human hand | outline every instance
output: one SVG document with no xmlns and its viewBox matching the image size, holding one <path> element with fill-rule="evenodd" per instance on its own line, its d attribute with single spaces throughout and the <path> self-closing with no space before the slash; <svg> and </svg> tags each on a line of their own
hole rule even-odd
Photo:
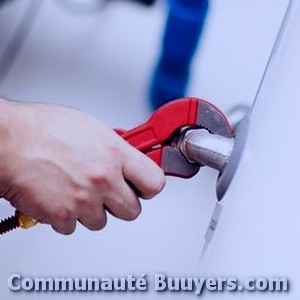
<svg viewBox="0 0 300 300">
<path fill-rule="evenodd" d="M 163 171 L 153 162 L 139 151 L 132 147 L 112 130 L 108 129 L 88 114 L 69 108 L 55 105 L 20 103 L 1 100 L 0 105 L 1 116 L 0 125 L 0 166 L 1 170 L 0 179 L 0 196 L 6 199 L 20 211 L 42 223 L 50 224 L 58 232 L 64 234 L 71 234 L 75 229 L 77 219 L 90 230 L 98 230 L 104 227 L 107 219 L 106 214 L 107 210 L 117 217 L 124 220 L 133 220 L 139 215 L 141 208 L 138 196 L 145 198 L 151 198 L 163 189 L 165 182 Z"/>
</svg>

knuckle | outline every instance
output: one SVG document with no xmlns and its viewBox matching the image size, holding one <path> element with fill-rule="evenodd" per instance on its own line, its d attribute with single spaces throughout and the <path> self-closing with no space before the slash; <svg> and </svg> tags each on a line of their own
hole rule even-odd
<svg viewBox="0 0 300 300">
<path fill-rule="evenodd" d="M 75 198 L 75 203 L 77 207 L 78 208 L 80 209 L 85 207 L 89 205 L 90 205 L 90 198 L 87 193 L 77 193 L 79 194 L 75 195 L 74 200 Z"/>
<path fill-rule="evenodd" d="M 55 215 L 55 219 L 60 221 L 61 222 L 65 223 L 66 222 L 70 221 L 72 218 L 72 214 L 71 210 L 68 210 L 70 209 L 63 207 L 65 208 L 58 208 L 60 209 L 56 210 Z"/>
<path fill-rule="evenodd" d="M 89 228 L 89 229 L 93 231 L 97 231 L 102 229 L 106 226 L 107 220 L 104 216 L 103 218 L 101 218 L 95 222 L 96 223 L 90 225 Z"/>
<path fill-rule="evenodd" d="M 100 230 L 106 226 L 107 220 L 106 212 L 98 209 L 95 209 L 91 212 L 83 216 L 79 219 L 80 223 L 88 229 L 93 231 L 97 231 Z"/>
<path fill-rule="evenodd" d="M 71 225 L 73 226 L 52 226 L 53 229 L 58 233 L 65 235 L 70 235 L 75 231 L 75 227 L 77 226 L 73 225 L 75 226 Z"/>
<path fill-rule="evenodd" d="M 107 207 L 106 210 L 110 212 L 113 215 L 118 218 L 126 221 L 130 221 L 134 220 L 138 217 L 141 212 L 141 207 L 140 203 L 138 199 L 135 195 L 131 195 L 127 197 L 121 196 L 116 197 L 109 199 L 112 204 L 109 211 Z"/>
<path fill-rule="evenodd" d="M 162 170 L 161 171 L 156 177 L 152 184 L 149 188 L 148 193 L 145 195 L 144 196 L 145 199 L 149 199 L 152 198 L 158 194 L 162 191 L 166 183 L 166 178 Z"/>
<path fill-rule="evenodd" d="M 101 186 L 102 188 L 105 187 L 109 187 L 110 185 L 110 170 L 106 169 L 108 170 L 98 170 L 94 172 L 91 172 L 90 176 L 89 177 L 92 183 L 95 185 Z"/>
<path fill-rule="evenodd" d="M 158 176 L 157 177 L 157 181 L 154 187 L 153 191 L 155 194 L 155 195 L 161 192 L 163 189 L 166 183 L 166 179 L 164 174 L 162 170 L 161 170 Z"/>
<path fill-rule="evenodd" d="M 132 207 L 127 211 L 127 213 L 125 219 L 129 221 L 133 221 L 133 220 L 137 219 L 141 212 L 141 207 L 140 205 L 136 205 Z"/>
<path fill-rule="evenodd" d="M 113 155 L 114 159 L 118 159 L 117 160 L 122 158 L 123 156 L 123 151 L 119 145 L 114 144 L 114 146 L 113 144 L 110 148 L 110 153 Z"/>
<path fill-rule="evenodd" d="M 67 229 L 62 232 L 61 233 L 61 234 L 66 235 L 70 235 L 74 233 L 75 229 L 76 228 L 70 228 L 72 229 Z"/>
</svg>

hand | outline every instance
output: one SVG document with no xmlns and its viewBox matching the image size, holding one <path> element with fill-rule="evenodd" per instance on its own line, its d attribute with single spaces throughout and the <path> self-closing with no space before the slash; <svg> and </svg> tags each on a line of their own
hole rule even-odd
<svg viewBox="0 0 300 300">
<path fill-rule="evenodd" d="M 54 105 L 19 103 L 1 100 L 0 105 L 1 118 L 0 123 L 0 196 L 6 199 L 20 211 L 42 223 L 50 224 L 58 232 L 64 234 L 71 234 L 75 229 L 77 219 L 90 230 L 98 230 L 104 227 L 107 219 L 106 214 L 107 210 L 120 219 L 133 220 L 139 215 L 141 209 L 138 197 L 147 198 L 153 197 L 163 189 L 165 182 L 163 171 L 146 156 L 131 146 L 113 131 L 105 127 L 92 117 L 82 112 L 69 108 Z"/>
</svg>

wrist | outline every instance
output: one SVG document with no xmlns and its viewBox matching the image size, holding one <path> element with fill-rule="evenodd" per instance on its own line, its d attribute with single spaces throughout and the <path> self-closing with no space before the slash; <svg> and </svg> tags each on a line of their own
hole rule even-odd
<svg viewBox="0 0 300 300">
<path fill-rule="evenodd" d="M 0 98 L 0 155 L 4 154 L 1 152 L 4 150 L 6 143 L 9 138 L 10 134 L 9 129 L 9 121 L 12 122 L 13 122 L 13 120 L 11 114 L 11 105 L 10 101 Z"/>
<path fill-rule="evenodd" d="M 14 120 L 12 113 L 12 104 L 10 101 L 0 98 L 0 171 L 1 169 L 0 176 L 0 196 L 3 196 L 5 190 L 9 181 L 9 175 L 10 165 L 12 162 L 10 156 L 10 150 L 9 150 L 12 138 L 12 133 L 11 135 L 10 127 Z"/>
</svg>

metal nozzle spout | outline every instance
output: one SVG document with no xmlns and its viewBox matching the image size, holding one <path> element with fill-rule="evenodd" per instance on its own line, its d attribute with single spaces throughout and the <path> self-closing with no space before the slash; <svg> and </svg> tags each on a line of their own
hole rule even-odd
<svg viewBox="0 0 300 300">
<path fill-rule="evenodd" d="M 246 143 L 249 125 L 250 115 L 248 114 L 236 125 L 234 137 L 230 138 L 224 137 L 217 134 L 212 134 L 204 129 L 188 130 L 183 136 L 179 146 L 181 151 L 191 163 L 196 163 L 213 168 L 219 171 L 219 175 L 217 181 L 217 185 L 216 192 L 218 201 L 221 201 L 225 194 L 236 172 Z"/>
</svg>

